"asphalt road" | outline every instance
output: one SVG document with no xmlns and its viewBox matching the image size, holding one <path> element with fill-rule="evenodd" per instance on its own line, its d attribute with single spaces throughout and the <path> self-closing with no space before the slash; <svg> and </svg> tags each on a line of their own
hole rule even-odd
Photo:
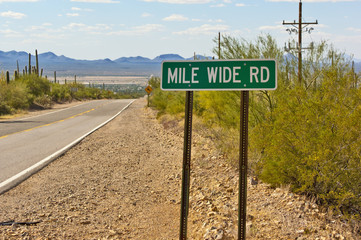
<svg viewBox="0 0 361 240">
<path fill-rule="evenodd" d="M 111 119 L 118 114 L 130 104 L 133 100 L 99 100 L 89 102 L 65 109 L 33 117 L 18 120 L 0 121 L 0 193 L 9 188 L 9 183 L 12 187 L 25 179 L 46 165 L 100 126 Z"/>
</svg>

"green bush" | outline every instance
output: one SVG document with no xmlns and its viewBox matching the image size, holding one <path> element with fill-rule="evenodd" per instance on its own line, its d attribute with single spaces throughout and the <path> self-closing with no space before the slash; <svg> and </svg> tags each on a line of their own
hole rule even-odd
<svg viewBox="0 0 361 240">
<path fill-rule="evenodd" d="M 353 86 L 353 79 L 346 75 L 341 77 L 330 72 L 316 91 L 308 91 L 301 87 L 287 90 L 279 90 L 277 94 L 277 106 L 274 110 L 271 118 L 255 127 L 252 138 L 253 150 L 262 152 L 262 159 L 259 165 L 259 173 L 262 179 L 275 186 L 289 184 L 295 192 L 305 193 L 317 197 L 322 203 L 336 207 L 344 213 L 360 214 L 361 208 L 361 153 L 360 149 L 361 143 L 360 131 L 361 127 L 361 91 Z"/>
<path fill-rule="evenodd" d="M 50 82 L 46 79 L 38 76 L 34 74 L 30 74 L 32 75 L 24 75 L 18 78 L 17 78 L 16 82 L 21 82 L 25 84 L 29 90 L 29 91 L 32 95 L 36 97 L 41 96 L 45 94 L 49 94 L 50 90 Z"/>
<path fill-rule="evenodd" d="M 17 110 L 26 109 L 28 108 L 31 102 L 32 95 L 31 95 L 27 85 L 21 82 L 11 81 L 10 84 L 6 84 L 6 81 L 2 80 L 0 80 L 0 115 L 9 114 L 15 113 Z"/>
<path fill-rule="evenodd" d="M 185 93 L 183 92 L 172 92 L 162 91 L 160 88 L 160 79 L 155 77 L 153 77 L 149 82 L 153 89 L 152 94 L 151 101 L 151 105 L 155 107 L 159 110 L 161 114 L 165 113 L 176 114 L 184 112 L 185 100 Z"/>
<path fill-rule="evenodd" d="M 7 84 L 3 73 L 0 77 L 0 115 L 8 114 L 12 114 L 19 110 L 23 110 L 27 109 L 34 104 L 46 108 L 51 108 L 53 102 L 69 102 L 74 99 L 79 100 L 90 99 L 115 98 L 119 98 L 123 96 L 117 95 L 110 91 L 103 90 L 96 88 L 88 88 L 81 84 L 74 83 L 66 84 L 61 84 L 51 83 L 46 79 L 38 76 L 34 74 L 19 76 L 15 80 L 11 80 L 9 84 Z"/>
</svg>

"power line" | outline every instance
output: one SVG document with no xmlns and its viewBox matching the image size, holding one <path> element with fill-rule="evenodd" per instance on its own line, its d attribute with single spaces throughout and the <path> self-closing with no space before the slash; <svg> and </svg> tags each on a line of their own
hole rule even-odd
<svg viewBox="0 0 361 240">
<path fill-rule="evenodd" d="M 287 31 L 291 34 L 294 33 L 298 34 L 298 44 L 295 48 L 291 48 L 290 43 L 288 49 L 286 48 L 287 51 L 290 51 L 292 49 L 296 49 L 298 53 L 298 78 L 300 85 L 302 82 L 302 49 L 310 49 L 310 48 L 303 48 L 302 45 L 302 36 L 303 30 L 304 28 L 305 32 L 311 33 L 311 31 L 315 29 L 312 27 L 308 27 L 309 25 L 318 24 L 318 21 L 312 22 L 302 22 L 302 4 L 301 0 L 300 0 L 299 5 L 299 18 L 297 23 L 295 20 L 292 22 L 285 22 L 283 19 L 283 25 L 290 25 L 293 27 L 286 30 Z M 314 45 L 312 44 L 311 44 L 311 49 Z"/>
</svg>

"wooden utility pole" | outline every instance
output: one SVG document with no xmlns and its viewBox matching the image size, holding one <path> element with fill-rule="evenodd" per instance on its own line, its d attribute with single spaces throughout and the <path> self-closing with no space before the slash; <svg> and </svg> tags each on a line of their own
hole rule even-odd
<svg viewBox="0 0 361 240">
<path fill-rule="evenodd" d="M 218 59 L 221 59 L 221 35 L 219 31 L 218 36 Z"/>
<path fill-rule="evenodd" d="M 294 27 L 286 30 L 291 34 L 293 32 L 298 33 L 298 45 L 295 49 L 297 50 L 298 54 L 298 79 L 300 86 L 302 83 L 302 49 L 309 49 L 307 48 L 302 48 L 302 38 L 303 28 L 307 27 L 309 25 L 314 24 L 318 24 L 318 21 L 312 22 L 302 22 L 302 4 L 301 0 L 300 0 L 299 5 L 299 17 L 298 22 L 294 21 L 295 22 L 287 22 L 283 21 L 283 25 L 291 25 Z M 306 28 L 305 30 L 310 33 L 313 29 L 312 27 L 310 28 Z M 287 51 L 291 50 L 291 47 L 288 48 Z"/>
</svg>

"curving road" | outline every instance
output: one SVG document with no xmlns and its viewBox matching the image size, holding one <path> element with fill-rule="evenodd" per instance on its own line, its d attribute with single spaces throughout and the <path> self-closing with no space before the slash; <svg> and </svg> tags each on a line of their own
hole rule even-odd
<svg viewBox="0 0 361 240">
<path fill-rule="evenodd" d="M 85 103 L 69 108 L 33 117 L 18 120 L 0 121 L 0 193 L 4 192 L 14 186 L 45 166 L 81 140 L 90 133 L 102 126 L 119 114 L 131 104 L 134 100 L 99 100 Z"/>
</svg>

